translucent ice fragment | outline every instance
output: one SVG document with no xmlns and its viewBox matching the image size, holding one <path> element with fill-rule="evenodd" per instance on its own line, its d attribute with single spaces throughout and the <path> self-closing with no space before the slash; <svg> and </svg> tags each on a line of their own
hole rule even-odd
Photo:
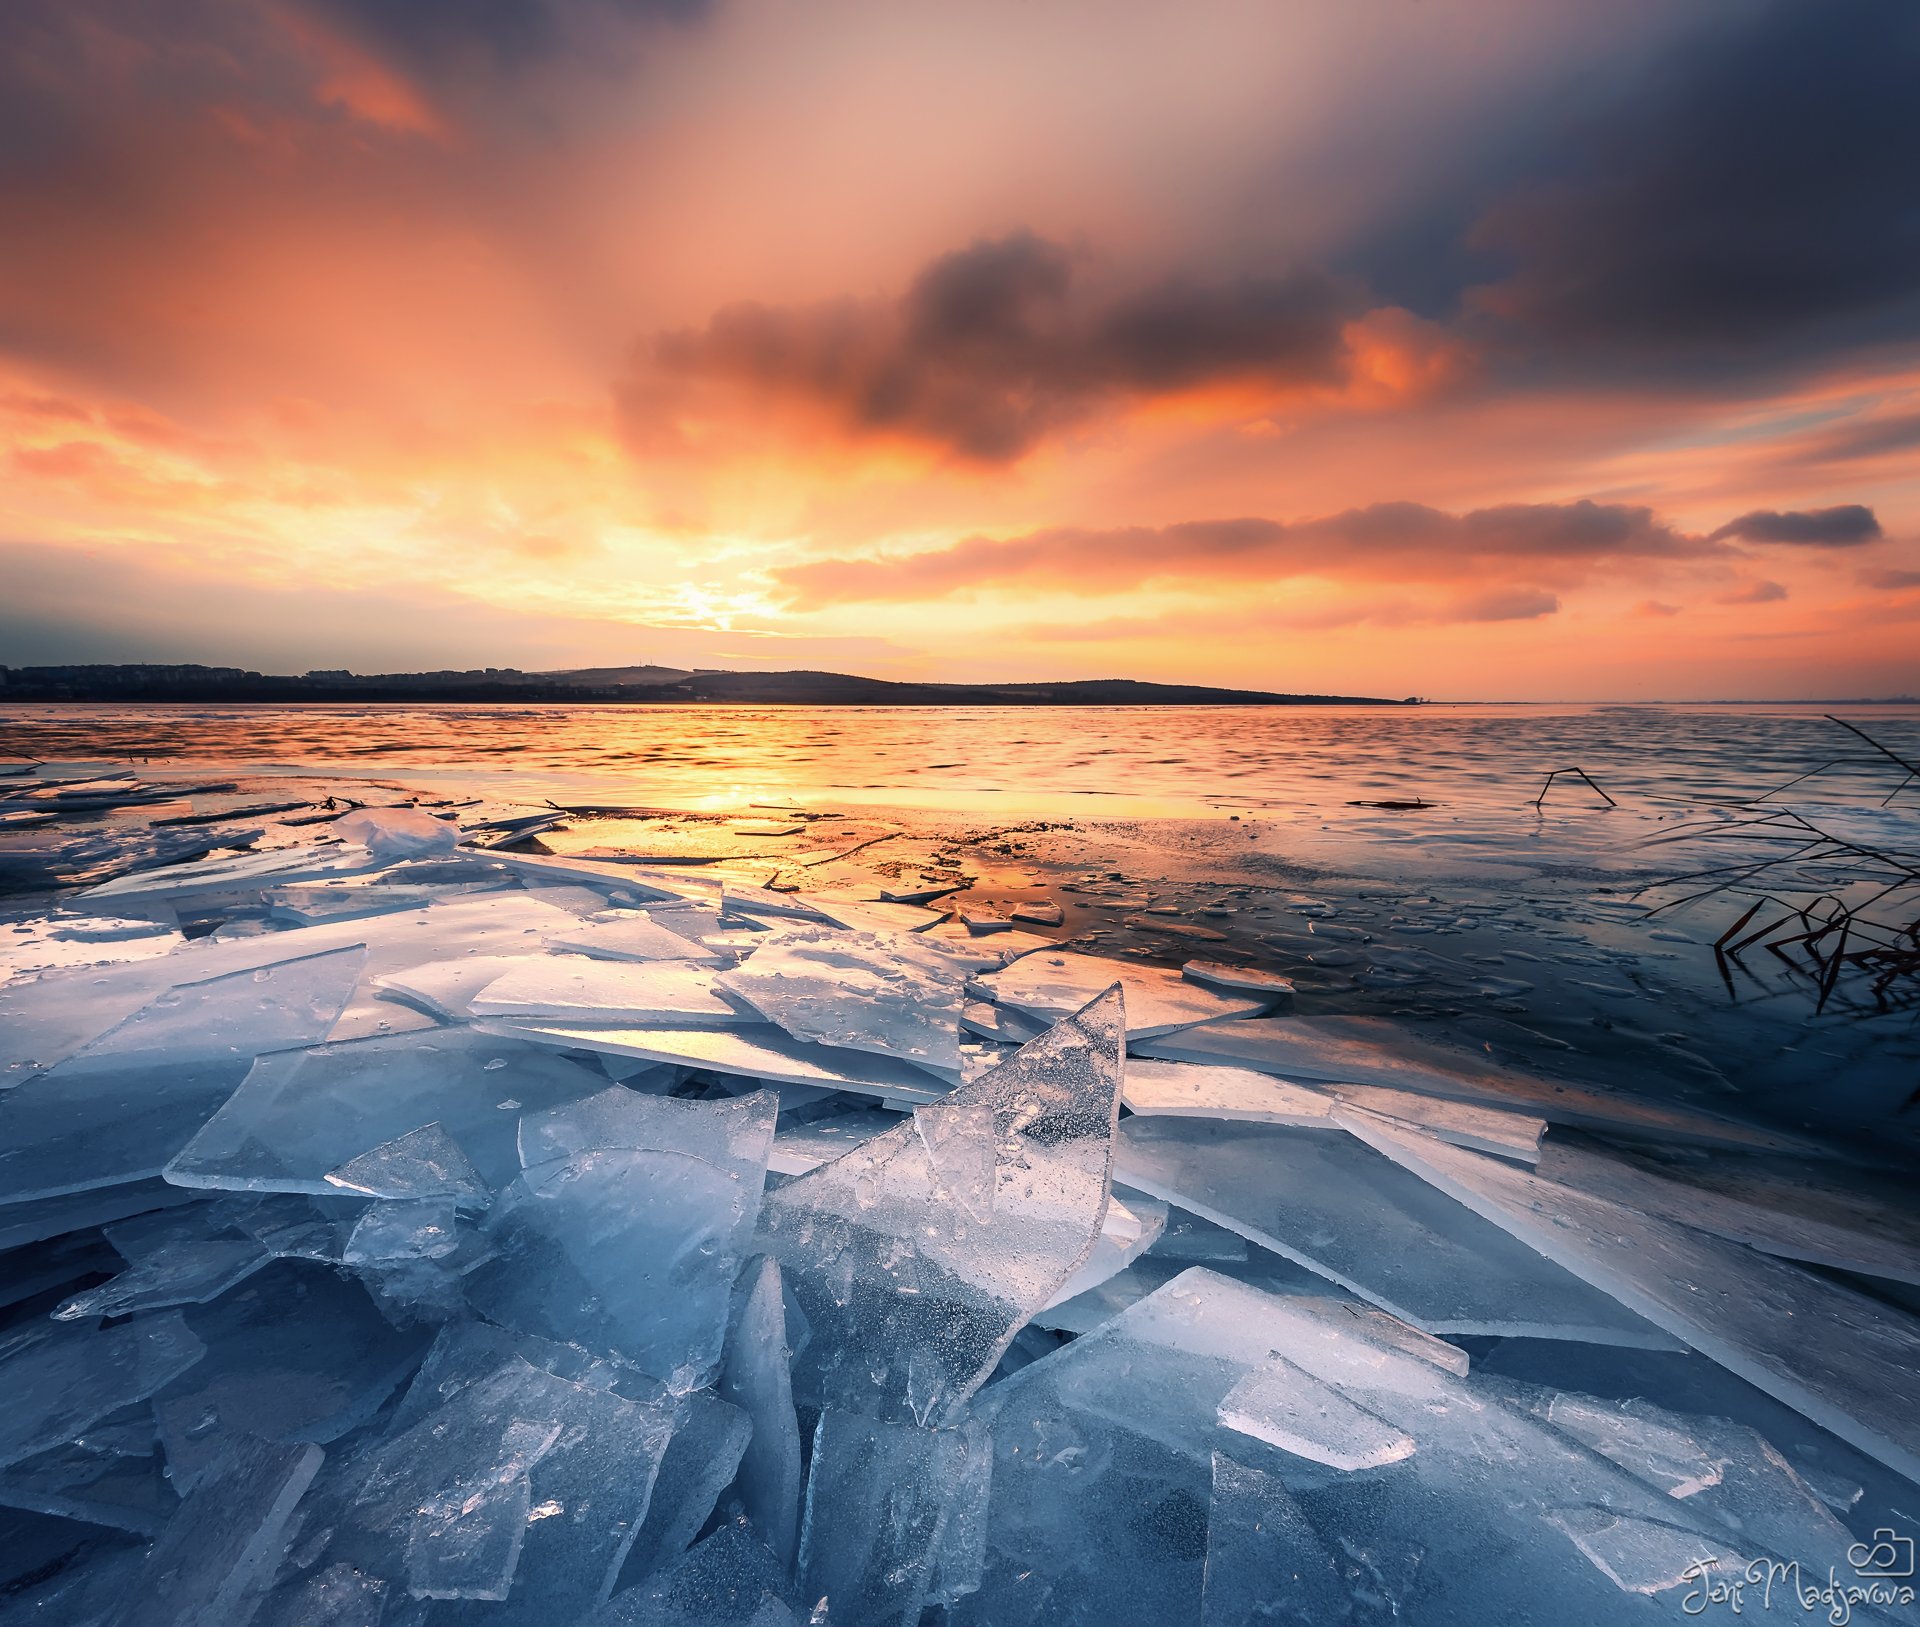
<svg viewBox="0 0 1920 1627">
<path fill-rule="evenodd" d="M 1651 1596 L 1685 1586 L 1706 1592 L 1700 1581 L 1715 1575 L 1743 1579 L 1750 1561 L 1718 1550 L 1722 1546 L 1694 1531 L 1600 1507 L 1584 1505 L 1552 1511 L 1545 1522 L 1563 1533 L 1592 1565 L 1624 1592 Z"/>
<path fill-rule="evenodd" d="M 389 1263 L 443 1258 L 459 1247 L 456 1205 L 450 1197 L 437 1197 L 376 1204 L 369 1208 L 348 1235 L 342 1254 L 344 1264 L 380 1266 Z"/>
<path fill-rule="evenodd" d="M 732 957 L 676 929 L 678 912 L 625 911 L 611 917 L 588 921 L 554 935 L 550 942 L 556 948 L 613 960 L 654 961 L 681 961 L 697 964 L 719 964 Z"/>
<path fill-rule="evenodd" d="M 974 980 L 992 999 L 1032 1015 L 1057 1017 L 1076 1011 L 1113 983 L 1120 982 L 1126 993 L 1129 1041 L 1167 1034 L 1189 1026 L 1224 1019 L 1256 1016 L 1268 1008 L 1270 1000 L 1223 993 L 1183 979 L 1178 972 L 1064 951 L 1049 943 L 1045 950 L 1023 956 L 1004 969 L 984 974 Z"/>
<path fill-rule="evenodd" d="M 736 1306 L 718 1386 L 720 1394 L 745 1412 L 753 1427 L 737 1480 L 742 1506 L 752 1524 L 784 1566 L 792 1563 L 796 1545 L 801 1491 L 801 1444 L 793 1400 L 782 1285 L 778 1264 L 763 1255 L 744 1277 L 745 1291 Z"/>
<path fill-rule="evenodd" d="M 67 1193 L 155 1176 L 231 1095 L 259 1054 L 313 1043 L 326 1035 L 350 995 L 364 957 L 358 948 L 335 951 L 172 989 L 58 1066 L 0 1095 L 0 1203 Z"/>
<path fill-rule="evenodd" d="M 976 1505 L 984 1503 L 992 1466 L 990 1435 L 972 1419 L 955 1429 L 926 1429 L 827 1410 L 816 1428 L 800 1547 L 800 1592 L 804 1599 L 825 1599 L 829 1619 L 861 1623 L 917 1623 L 926 1604 L 956 1600 L 977 1587 L 980 1554 L 951 1551 L 947 1538 L 957 1519 L 963 1536 L 984 1541 L 984 1522 L 975 1520 Z"/>
<path fill-rule="evenodd" d="M 457 1142 L 436 1121 L 358 1155 L 324 1177 L 326 1184 L 347 1193 L 383 1199 L 419 1199 L 447 1196 L 469 1202 L 485 1202 L 488 1189 Z"/>
<path fill-rule="evenodd" d="M 1372 1468 L 1410 1456 L 1415 1450 L 1414 1440 L 1332 1386 L 1317 1381 L 1277 1353 L 1241 1379 L 1220 1403 L 1218 1415 L 1223 1426 L 1296 1455 L 1344 1472 Z"/>
<path fill-rule="evenodd" d="M 928 1111 L 769 1193 L 762 1216 L 762 1244 L 777 1260 L 814 1333 L 795 1366 L 796 1393 L 808 1403 L 938 1422 L 952 1417 L 993 1369 L 1014 1332 L 1050 1299 L 1089 1255 L 1106 1214 L 1121 1079 L 1124 1015 L 1120 993 L 1113 989 Z"/>
<path fill-rule="evenodd" d="M 1124 1099 L 1131 1113 L 1146 1116 L 1187 1116 L 1333 1129 L 1334 1100 L 1326 1093 L 1248 1069 L 1227 1066 L 1136 1059 L 1129 1061 Z"/>
<path fill-rule="evenodd" d="M 473 1015 L 621 1024 L 656 1023 L 683 1027 L 735 1025 L 747 1020 L 740 1009 L 717 993 L 715 972 L 686 960 L 634 961 L 596 960 L 579 956 L 536 956 L 523 959 L 479 990 L 467 1004 Z"/>
<path fill-rule="evenodd" d="M 458 846 L 459 830 L 455 824 L 418 809 L 389 807 L 359 809 L 333 822 L 332 831 L 349 842 L 359 844 L 378 860 L 389 862 L 450 853 Z"/>
<path fill-rule="evenodd" d="M 1347 1618 L 1351 1605 L 1334 1560 L 1281 1479 L 1216 1451 L 1212 1459 L 1212 1484 L 1201 1607 L 1201 1627 L 1328 1627 Z"/>
<path fill-rule="evenodd" d="M 206 1350 L 177 1311 L 168 1311 L 104 1328 L 81 1326 L 31 1328 L 0 1344 L 0 1391 L 8 1402 L 0 1411 L 0 1464 L 12 1463 L 76 1437 L 90 1425 L 130 1403 L 148 1398 L 199 1360 Z"/>
<path fill-rule="evenodd" d="M 487 1184 L 496 1188 L 512 1179 L 520 1165 L 515 1141 L 519 1111 L 541 1111 L 604 1089 L 604 1075 L 549 1051 L 459 1030 L 351 1043 L 263 1058 L 167 1168 L 168 1179 L 182 1185 L 238 1190 L 342 1194 L 327 1177 L 359 1157 L 436 1122 Z"/>
<path fill-rule="evenodd" d="M 52 1314 L 60 1320 L 116 1315 L 177 1305 L 203 1303 L 222 1294 L 269 1263 L 271 1255 L 253 1239 L 215 1239 L 182 1242 L 153 1254 L 111 1280 L 64 1301 Z"/>
<path fill-rule="evenodd" d="M 631 1587 L 686 1551 L 713 1513 L 720 1496 L 736 1475 L 752 1428 L 745 1412 L 708 1391 L 694 1391 L 680 1399 L 673 1434 L 655 1479 L 645 1517 L 620 1575 L 619 1586 Z"/>
<path fill-rule="evenodd" d="M 237 1443 L 218 1474 L 186 1499 L 155 1543 L 136 1584 L 111 1620 L 111 1627 L 237 1627 L 249 1619 L 257 1602 L 256 1587 L 281 1559 L 288 1523 L 299 1500 L 317 1472 L 324 1454 L 318 1446 L 246 1441 Z"/>
<path fill-rule="evenodd" d="M 1656 1101 L 1496 1067 L 1471 1053 L 1420 1043 L 1399 1024 L 1386 1019 L 1285 1016 L 1206 1024 L 1143 1042 L 1141 1054 L 1164 1059 L 1245 1067 L 1316 1086 L 1327 1083 L 1371 1084 L 1529 1113 L 1555 1124 L 1566 1124 L 1633 1136 L 1748 1149 L 1789 1150 L 1803 1145 L 1773 1132 L 1757 1129 L 1672 1101 Z"/>
<path fill-rule="evenodd" d="M 1575 1275 L 1563 1270 L 1349 1136 L 1266 1125 L 1139 1117 L 1121 1126 L 1115 1178 L 1223 1225 L 1428 1332 L 1542 1337 L 1665 1348 L 1666 1336 Z"/>
<path fill-rule="evenodd" d="M 583 1392 L 515 1357 L 494 1374 L 462 1391 L 415 1425 L 390 1438 L 368 1466 L 365 1479 L 336 1530 L 328 1553 L 379 1575 L 405 1578 L 408 1591 L 419 1597 L 503 1600 L 507 1597 L 529 1528 L 531 1470 L 554 1448 Z"/>
<path fill-rule="evenodd" d="M 777 1100 L 770 1092 L 719 1104 L 627 1093 L 628 1111 L 645 1117 L 648 1126 L 627 1136 L 651 1145 L 600 1146 L 535 1164 L 498 1194 L 485 1231 L 497 1254 L 466 1278 L 468 1299 L 481 1313 L 511 1326 L 631 1361 L 656 1377 L 690 1388 L 716 1367 L 724 1341 L 732 1284 L 758 1215 Z M 757 1130 L 743 1133 L 743 1115 L 757 1115 Z"/>
<path fill-rule="evenodd" d="M 913 936 L 799 927 L 774 933 L 739 966 L 720 975 L 719 985 L 800 1040 L 906 1058 L 944 1073 L 959 1074 L 959 1023 L 966 970 L 950 956 Z"/>
<path fill-rule="evenodd" d="M 1525 1242 L 1772 1396 L 1908 1478 L 1920 1480 L 1920 1415 L 1909 1402 L 1913 1372 L 1920 1366 L 1920 1325 L 1904 1314 L 1774 1258 L 1542 1179 L 1506 1163 L 1457 1148 L 1352 1109 L 1354 1132 Z"/>
<path fill-rule="evenodd" d="M 486 1029 L 538 1044 L 624 1056 L 749 1077 L 773 1084 L 806 1084 L 916 1102 L 937 1099 L 947 1084 L 917 1065 L 889 1057 L 797 1040 L 771 1024 L 731 1028 L 601 1027 L 527 1019 L 487 1019 Z"/>
</svg>

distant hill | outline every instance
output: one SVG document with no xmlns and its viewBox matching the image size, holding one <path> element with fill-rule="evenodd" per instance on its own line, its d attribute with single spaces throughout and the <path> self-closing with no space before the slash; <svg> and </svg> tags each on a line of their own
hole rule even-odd
<svg viewBox="0 0 1920 1627">
<path fill-rule="evenodd" d="M 0 667 L 0 700 L 273 703 L 362 702 L 483 702 L 922 706 L 1019 706 L 1358 705 L 1411 704 L 1374 697 L 1270 692 L 1112 679 L 1016 684 L 905 683 L 837 673 L 696 671 L 649 665 L 529 673 L 510 668 L 362 675 L 343 670 L 316 670 L 297 677 L 191 664 Z"/>
</svg>

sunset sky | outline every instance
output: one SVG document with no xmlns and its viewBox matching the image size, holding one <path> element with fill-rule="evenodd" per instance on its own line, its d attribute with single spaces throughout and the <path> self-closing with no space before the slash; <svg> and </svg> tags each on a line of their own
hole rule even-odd
<svg viewBox="0 0 1920 1627">
<path fill-rule="evenodd" d="M 1916 0 L 56 0 L 9 0 L 0 20 L 0 663 L 187 659 L 277 671 L 668 663 L 965 679 L 1113 676 L 1443 698 L 1868 696 L 1920 691 L 1920 13 Z"/>
</svg>

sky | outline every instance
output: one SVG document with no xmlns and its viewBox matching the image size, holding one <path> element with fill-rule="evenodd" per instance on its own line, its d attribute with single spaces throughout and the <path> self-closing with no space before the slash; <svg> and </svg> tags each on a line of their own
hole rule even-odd
<svg viewBox="0 0 1920 1627">
<path fill-rule="evenodd" d="M 1858 697 L 1920 692 L 1920 5 L 1900 0 L 692 0 L 11 0 L 0 12 L 0 664 L 193 660 L 282 672 L 654 663 L 964 680 L 1130 677 L 1299 691 L 1510 699 Z"/>
</svg>

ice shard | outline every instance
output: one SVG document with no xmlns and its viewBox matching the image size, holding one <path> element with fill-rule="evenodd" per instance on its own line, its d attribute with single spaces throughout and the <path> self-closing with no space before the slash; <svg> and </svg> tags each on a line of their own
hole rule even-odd
<svg viewBox="0 0 1920 1627">
<path fill-rule="evenodd" d="M 1256 1016 L 1270 1008 L 1270 1000 L 1223 993 L 1183 979 L 1177 972 L 1064 951 L 1048 942 L 1044 951 L 1026 955 L 1002 969 L 977 976 L 973 984 L 995 1001 L 1034 1016 L 1054 1018 L 1075 1012 L 1117 980 L 1126 991 L 1129 1042 L 1167 1034 L 1196 1024 Z"/>
<path fill-rule="evenodd" d="M 323 1177 L 327 1185 L 348 1194 L 391 1200 L 451 1197 L 464 1202 L 484 1204 L 489 1190 L 457 1142 L 435 1121 L 354 1157 Z"/>
<path fill-rule="evenodd" d="M 58 1320 L 120 1315 L 178 1305 L 201 1303 L 214 1299 L 269 1263 L 271 1256 L 262 1245 L 250 1239 L 213 1239 L 185 1241 L 159 1251 L 107 1282 L 64 1301 L 52 1314 Z"/>
<path fill-rule="evenodd" d="M 430 1124 L 438 1124 L 486 1184 L 498 1188 L 519 1171 L 516 1136 L 519 1113 L 555 1107 L 605 1088 L 604 1075 L 549 1051 L 479 1034 L 454 1030 L 345 1044 L 264 1057 L 168 1166 L 167 1178 L 181 1185 L 231 1190 L 339 1195 L 344 1189 L 327 1178 L 353 1161 Z"/>
<path fill-rule="evenodd" d="M 295 1505 L 316 1474 L 324 1454 L 318 1446 L 238 1441 L 216 1475 L 187 1498 L 153 1546 L 137 1581 L 107 1627 L 243 1627 L 257 1603 L 256 1585 L 278 1565 Z"/>
<path fill-rule="evenodd" d="M 734 1479 L 748 1443 L 752 1427 L 745 1412 L 704 1389 L 679 1398 L 672 1436 L 656 1476 L 646 1513 L 617 1583 L 623 1589 L 637 1584 L 686 1551 L 713 1513 L 721 1494 Z"/>
<path fill-rule="evenodd" d="M 1305 1459 L 1344 1471 L 1378 1467 L 1413 1455 L 1415 1440 L 1331 1385 L 1321 1382 L 1276 1353 L 1240 1380 L 1221 1401 L 1217 1416 L 1225 1427 Z"/>
<path fill-rule="evenodd" d="M 595 917 L 553 935 L 550 941 L 554 948 L 614 960 L 649 961 L 680 961 L 696 964 L 724 964 L 734 957 L 705 941 L 698 933 L 680 930 L 695 925 L 688 910 L 638 911 L 612 913 Z M 717 933 L 722 930 L 715 915 L 710 924 L 700 923 L 704 932 Z"/>
<path fill-rule="evenodd" d="M 490 1019 L 488 1029 L 539 1044 L 673 1064 L 748 1077 L 774 1084 L 803 1084 L 918 1102 L 938 1099 L 950 1083 L 907 1061 L 797 1040 L 772 1024 L 731 1028 L 601 1027 L 526 1019 Z"/>
<path fill-rule="evenodd" d="M 795 1364 L 795 1394 L 809 1404 L 933 1423 L 949 1420 L 990 1373 L 1015 1331 L 1054 1295 L 1090 1253 L 1106 1214 L 1123 1064 L 1124 1010 L 1119 990 L 1110 990 L 1024 1047 L 999 1067 L 834 1161 L 769 1192 L 761 1218 L 762 1245 L 777 1261 L 814 1334 Z"/>
<path fill-rule="evenodd" d="M 1622 1135 L 1749 1150 L 1806 1152 L 1806 1143 L 1673 1101 L 1613 1093 L 1590 1086 L 1498 1068 L 1470 1053 L 1417 1042 L 1399 1024 L 1381 1018 L 1307 1018 L 1284 1016 L 1211 1023 L 1143 1041 L 1140 1054 L 1167 1060 L 1244 1067 L 1316 1087 L 1336 1083 L 1375 1085 L 1532 1114 L 1547 1121 Z"/>
<path fill-rule="evenodd" d="M 760 1204 L 778 1099 L 768 1092 L 723 1103 L 706 1103 L 623 1092 L 632 1125 L 618 1145 L 594 1145 L 535 1163 L 498 1195 L 486 1223 L 486 1237 L 497 1253 L 466 1277 L 467 1296 L 477 1310 L 507 1325 L 629 1360 L 656 1377 L 687 1388 L 714 1371 L 723 1346 L 734 1276 L 749 1244 Z"/>
<path fill-rule="evenodd" d="M 763 1255 L 743 1276 L 745 1289 L 736 1306 L 718 1386 L 719 1393 L 746 1413 L 752 1429 L 737 1480 L 742 1506 L 755 1529 L 784 1566 L 793 1563 L 801 1497 L 801 1442 L 792 1394 L 783 1289 L 778 1264 Z"/>
<path fill-rule="evenodd" d="M 10 1464 L 76 1438 L 84 1429 L 130 1403 L 150 1397 L 201 1359 L 206 1350 L 176 1309 L 102 1328 L 79 1325 L 28 1328 L 0 1343 L 0 1391 L 9 1402 L 0 1412 L 0 1465 Z"/>
<path fill-rule="evenodd" d="M 1353 1607 L 1336 1564 L 1322 1540 L 1278 1477 L 1238 1461 L 1218 1450 L 1212 1457 L 1212 1484 L 1199 1627 L 1335 1627 L 1349 1617 Z"/>
<path fill-rule="evenodd" d="M 1114 1178 L 1226 1227 L 1430 1333 L 1523 1336 L 1666 1348 L 1671 1342 L 1662 1332 L 1577 1275 L 1563 1270 L 1351 1136 L 1257 1124 L 1226 1124 L 1186 1118 L 1132 1118 L 1119 1131 Z"/>
<path fill-rule="evenodd" d="M 472 996 L 467 1007 L 474 1017 L 530 1018 L 628 1025 L 655 1024 L 678 1027 L 731 1026 L 750 1020 L 739 1007 L 717 993 L 716 972 L 686 960 L 636 961 L 598 960 L 571 955 L 529 957 L 514 964 Z"/>
<path fill-rule="evenodd" d="M 353 989 L 365 955 L 354 947 L 173 988 L 56 1067 L 0 1095 L 0 1204 L 63 1194 L 156 1176 L 229 1098 L 260 1054 L 311 1044 L 325 1037 Z"/>
<path fill-rule="evenodd" d="M 1765 1254 L 1549 1182 L 1505 1163 L 1449 1145 L 1353 1109 L 1349 1121 L 1357 1134 L 1543 1255 L 1587 1279 L 1642 1316 L 1909 1479 L 1920 1481 L 1920 1415 L 1910 1403 L 1914 1372 L 1920 1369 L 1920 1321 Z M 1818 1341 L 1808 1341 L 1808 1327 L 1820 1328 Z"/>
<path fill-rule="evenodd" d="M 784 1565 L 747 1528 L 725 1524 L 645 1582 L 619 1593 L 581 1627 L 798 1627 L 799 1618 L 791 1612 Z"/>
<path fill-rule="evenodd" d="M 986 1528 L 977 1513 L 987 1500 L 992 1464 L 991 1440 L 986 1427 L 971 1419 L 954 1428 L 930 1429 L 828 1410 L 816 1427 L 799 1552 L 800 1596 L 825 1602 L 827 1619 L 860 1627 L 915 1627 L 928 1604 L 955 1602 L 977 1587 Z"/>
<path fill-rule="evenodd" d="M 718 976 L 718 985 L 800 1040 L 905 1058 L 942 1073 L 959 1075 L 959 1030 L 966 971 L 953 957 L 913 936 L 797 927 L 774 933 L 739 966 Z"/>
</svg>

